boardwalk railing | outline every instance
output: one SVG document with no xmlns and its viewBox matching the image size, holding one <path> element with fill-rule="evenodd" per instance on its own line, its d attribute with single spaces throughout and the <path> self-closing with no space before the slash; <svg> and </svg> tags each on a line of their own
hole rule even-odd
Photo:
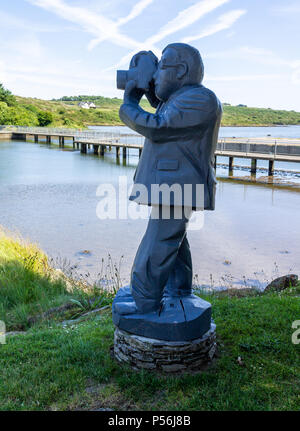
<svg viewBox="0 0 300 431">
<path fill-rule="evenodd" d="M 119 137 L 121 133 L 103 132 L 96 131 L 90 130 L 70 129 L 64 128 L 57 128 L 35 127 L 11 126 L 6 126 L 5 131 L 9 131 L 13 133 L 27 134 L 51 136 L 56 137 L 54 136 L 74 137 L 91 138 L 96 138 L 100 139 L 106 137 Z"/>
<path fill-rule="evenodd" d="M 243 138 L 222 138 L 218 140 L 217 149 L 218 152 L 239 152 L 247 154 L 257 153 L 262 154 L 267 154 L 275 156 L 278 155 L 283 155 L 300 156 L 300 139 L 276 138 L 251 138 L 247 139 Z"/>
<path fill-rule="evenodd" d="M 220 155 L 238 157 L 239 153 L 243 157 L 252 157 L 255 153 L 259 159 L 261 154 L 262 158 L 275 159 L 279 156 L 287 156 L 288 158 L 295 158 L 295 161 L 299 161 L 300 155 L 300 139 L 280 138 L 265 137 L 259 138 L 247 138 L 230 137 L 226 138 L 219 138 L 216 150 L 216 155 Z M 105 140 L 108 145 L 114 142 L 121 147 L 142 148 L 144 139 L 141 135 L 131 133 L 92 130 L 84 130 L 61 128 L 33 127 L 11 126 L 1 126 L 0 132 L 9 132 L 17 134 L 34 135 L 35 137 L 42 136 L 65 138 L 70 138 L 76 142 L 91 145 L 105 144 Z"/>
<path fill-rule="evenodd" d="M 112 142 L 116 141 L 120 142 L 121 146 L 129 146 L 132 144 L 139 146 L 143 146 L 144 137 L 140 135 L 132 133 L 123 133 L 119 131 L 114 132 L 108 131 L 85 130 L 77 129 L 58 128 L 36 127 L 10 126 L 4 126 L 3 131 L 19 134 L 34 135 L 58 137 L 74 138 L 74 140 L 79 142 L 84 141 L 85 143 L 96 144 L 102 141 Z"/>
</svg>

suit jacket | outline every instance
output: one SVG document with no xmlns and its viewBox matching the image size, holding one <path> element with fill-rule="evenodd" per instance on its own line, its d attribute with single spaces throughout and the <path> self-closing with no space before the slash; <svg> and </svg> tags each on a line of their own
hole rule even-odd
<svg viewBox="0 0 300 431">
<path fill-rule="evenodd" d="M 148 113 L 139 106 L 132 104 L 123 104 L 120 109 L 120 117 L 126 125 L 146 138 L 140 160 L 134 178 L 135 185 L 129 199 L 134 200 L 138 203 L 149 205 L 170 203 L 164 201 L 162 194 L 156 195 L 151 194 L 151 184 L 166 184 L 170 186 L 178 184 L 182 187 L 182 204 L 190 206 L 195 210 L 203 209 L 213 210 L 215 206 L 215 193 L 216 181 L 213 164 L 222 113 L 222 107 L 220 102 L 212 91 L 201 85 L 186 85 L 173 93 L 165 103 L 160 103 L 155 114 Z M 136 188 L 138 184 L 142 184 L 146 187 L 147 193 L 137 192 Z M 184 190 L 184 184 L 191 184 L 193 189 Z M 177 205 L 181 203 L 175 202 L 171 193 L 171 205 Z M 203 193 L 202 203 L 198 193 Z M 196 188 L 197 183 L 204 186 Z"/>
</svg>

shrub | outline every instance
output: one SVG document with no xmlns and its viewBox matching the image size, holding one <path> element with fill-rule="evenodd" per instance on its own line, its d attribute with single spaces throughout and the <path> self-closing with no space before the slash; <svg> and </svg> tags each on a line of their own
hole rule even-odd
<svg viewBox="0 0 300 431">
<path fill-rule="evenodd" d="M 10 91 L 4 88 L 3 84 L 0 83 L 0 102 L 5 102 L 8 106 L 12 106 L 16 104 L 16 100 L 15 98 Z"/>
<path fill-rule="evenodd" d="M 17 106 L 10 107 L 5 102 L 0 102 L 0 125 L 7 125 L 30 126 L 36 126 L 39 124 L 36 115 L 32 112 L 31 112 L 24 108 Z"/>
<path fill-rule="evenodd" d="M 37 116 L 40 111 L 39 110 L 36 106 L 32 105 L 23 105 L 23 107 L 29 111 L 33 112 Z"/>
<path fill-rule="evenodd" d="M 7 115 L 8 109 L 9 109 L 7 103 L 0 101 L 0 124 L 5 124 L 5 120 Z"/>
<path fill-rule="evenodd" d="M 53 116 L 51 112 L 47 111 L 40 111 L 38 114 L 38 120 L 39 126 L 43 127 L 49 125 L 53 120 Z"/>
</svg>

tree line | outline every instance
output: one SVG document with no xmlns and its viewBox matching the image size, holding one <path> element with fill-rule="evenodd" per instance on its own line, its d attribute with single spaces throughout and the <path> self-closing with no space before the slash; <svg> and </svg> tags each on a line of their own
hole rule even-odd
<svg viewBox="0 0 300 431">
<path fill-rule="evenodd" d="M 49 111 L 43 111 L 32 105 L 22 105 L 18 104 L 16 99 L 14 95 L 0 83 L 0 125 L 10 125 L 33 126 L 46 126 L 50 124 L 53 120 L 53 114 Z"/>
</svg>

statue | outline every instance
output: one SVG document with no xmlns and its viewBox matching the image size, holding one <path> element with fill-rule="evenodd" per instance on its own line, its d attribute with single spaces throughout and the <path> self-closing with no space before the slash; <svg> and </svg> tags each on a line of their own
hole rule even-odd
<svg viewBox="0 0 300 431">
<path fill-rule="evenodd" d="M 148 193 L 139 193 L 133 188 L 130 198 L 139 204 L 152 206 L 151 214 L 146 232 L 138 249 L 132 269 L 130 286 L 121 288 L 114 299 L 113 306 L 113 321 L 118 328 L 133 334 L 156 339 L 175 341 L 192 340 L 200 337 L 211 328 L 211 304 L 192 294 L 192 260 L 186 233 L 186 228 L 193 211 L 214 210 L 215 202 L 215 190 L 214 153 L 216 147 L 222 112 L 221 104 L 213 92 L 202 85 L 204 69 L 200 53 L 192 46 L 181 43 L 173 43 L 166 47 L 159 62 L 152 52 L 142 51 L 134 56 L 131 62 L 129 71 L 118 71 L 117 80 L 117 88 L 125 88 L 124 101 L 120 109 L 120 117 L 126 125 L 146 138 L 140 160 L 134 178 L 135 185 L 142 184 Z M 165 184 L 170 187 L 180 185 L 180 194 L 171 193 L 167 199 L 163 193 L 154 193 L 154 185 L 160 186 Z M 143 94 L 147 97 L 151 105 L 157 109 L 155 114 L 144 111 L 139 104 Z"/>
</svg>

